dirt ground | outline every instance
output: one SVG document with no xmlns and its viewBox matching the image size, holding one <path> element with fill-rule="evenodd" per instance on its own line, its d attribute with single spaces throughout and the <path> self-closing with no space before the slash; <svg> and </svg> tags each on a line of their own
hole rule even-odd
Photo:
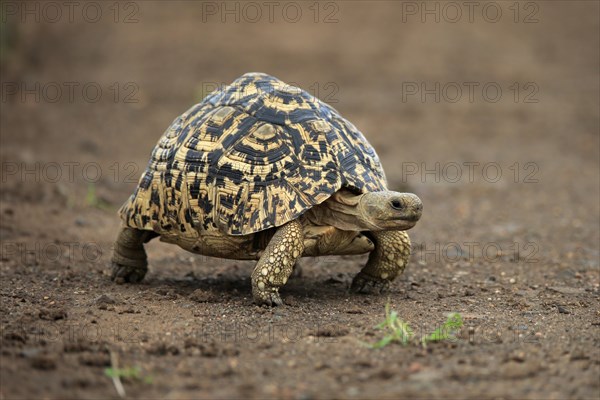
<svg viewBox="0 0 600 400">
<path fill-rule="evenodd" d="M 600 399 L 600 340 L 599 3 L 594 1 L 476 2 L 472 11 L 462 2 L 305 2 L 247 3 L 243 2 L 80 2 L 71 10 L 61 2 L 2 2 L 1 196 L 0 212 L 1 334 L 0 398 L 119 398 L 106 368 L 136 369 L 133 377 L 121 378 L 127 398 L 197 398 L 395 398 Z M 249 292 L 252 263 L 201 257 L 157 241 L 147 244 L 150 272 L 140 285 L 114 285 L 108 277 L 111 246 L 120 223 L 116 211 L 133 191 L 156 141 L 172 120 L 217 86 L 250 71 L 263 71 L 298 85 L 330 103 L 362 131 L 380 154 L 391 189 L 415 192 L 424 202 L 424 215 L 411 233 L 413 253 L 410 265 L 385 296 L 349 294 L 349 283 L 367 256 L 302 259 L 301 272 L 281 290 L 286 306 L 272 309 L 254 306 Z M 417 337 L 410 345 L 391 344 L 379 350 L 366 347 L 383 336 L 374 326 L 383 320 L 386 303 L 414 328 Z M 422 347 L 417 340 L 440 325 L 451 312 L 460 312 L 466 324 L 455 339 Z"/>
</svg>

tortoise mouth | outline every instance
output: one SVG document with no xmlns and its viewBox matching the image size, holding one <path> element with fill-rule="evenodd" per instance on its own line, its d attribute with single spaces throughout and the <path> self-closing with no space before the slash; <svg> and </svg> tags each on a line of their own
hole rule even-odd
<svg viewBox="0 0 600 400">
<path fill-rule="evenodd" d="M 398 219 L 414 223 L 418 222 L 420 220 L 421 216 L 420 214 L 412 214 L 414 215 L 406 216 Z"/>
<path fill-rule="evenodd" d="M 402 217 L 396 217 L 377 220 L 375 224 L 379 229 L 386 230 L 407 230 L 413 228 L 417 223 L 419 219 L 419 216 L 404 216 Z"/>
<path fill-rule="evenodd" d="M 382 222 L 386 221 L 391 221 L 404 222 L 409 225 L 414 226 L 420 219 L 422 215 L 421 211 L 417 209 L 418 210 L 406 210 L 402 212 L 393 214 L 388 217 L 381 219 Z"/>
<path fill-rule="evenodd" d="M 413 215 L 408 215 L 394 216 L 388 219 L 388 220 L 401 221 L 413 222 L 415 223 L 419 221 L 421 216 L 416 214 L 411 214 Z"/>
</svg>

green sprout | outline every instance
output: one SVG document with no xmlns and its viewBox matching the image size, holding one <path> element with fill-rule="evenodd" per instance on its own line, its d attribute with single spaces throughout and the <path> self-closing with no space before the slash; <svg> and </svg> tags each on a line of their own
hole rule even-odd
<svg viewBox="0 0 600 400">
<path fill-rule="evenodd" d="M 88 184 L 85 202 L 87 206 L 94 207 L 104 210 L 111 210 L 110 204 L 98 197 L 96 191 L 96 187 L 94 183 L 90 182 Z"/>
<path fill-rule="evenodd" d="M 375 326 L 375 329 L 384 330 L 385 336 L 380 340 L 373 344 L 367 344 L 367 346 L 374 349 L 378 348 L 382 348 L 393 342 L 397 342 L 404 346 L 408 345 L 414 337 L 414 332 L 408 323 L 399 318 L 397 312 L 390 309 L 389 300 L 385 307 L 385 320 L 381 323 Z M 452 313 L 448 315 L 446 322 L 430 334 L 422 338 L 421 345 L 426 348 L 428 342 L 434 342 L 454 339 L 457 332 L 463 325 L 462 316 L 458 313 Z"/>
<path fill-rule="evenodd" d="M 88 182 L 88 189 L 86 195 L 86 203 L 89 207 L 90 206 L 94 207 L 98 205 L 98 198 L 96 194 L 96 188 L 94 184 L 90 182 L 89 184 Z"/>
<path fill-rule="evenodd" d="M 385 320 L 381 323 L 374 327 L 377 329 L 383 330 L 386 334 L 381 340 L 370 346 L 372 348 L 382 348 L 393 342 L 400 342 L 403 346 L 407 345 L 414 335 L 413 332 L 408 323 L 398 318 L 398 315 L 396 311 L 390 311 L 390 305 L 388 301 L 385 307 Z"/>
<path fill-rule="evenodd" d="M 106 368 L 104 371 L 105 375 L 110 378 L 121 378 L 129 380 L 142 381 L 149 384 L 152 383 L 152 376 L 147 376 L 142 379 L 141 372 L 141 368 L 137 367 L 119 368 Z"/>
<path fill-rule="evenodd" d="M 458 313 L 452 313 L 448 315 L 446 322 L 428 336 L 423 337 L 421 342 L 424 348 L 426 347 L 428 342 L 433 342 L 445 340 L 454 340 L 457 332 L 463 325 L 462 316 Z"/>
</svg>

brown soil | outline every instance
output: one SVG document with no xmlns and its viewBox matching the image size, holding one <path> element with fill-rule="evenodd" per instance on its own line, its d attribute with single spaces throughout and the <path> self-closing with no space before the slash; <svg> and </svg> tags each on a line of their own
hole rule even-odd
<svg viewBox="0 0 600 400">
<path fill-rule="evenodd" d="M 67 7 L 57 22 L 49 9 L 39 19 L 10 14 L 2 30 L 1 198 L 1 398 L 118 398 L 112 380 L 104 374 L 113 356 L 122 368 L 139 367 L 139 378 L 122 378 L 128 398 L 504 398 L 600 398 L 599 203 L 599 4 L 592 1 L 544 1 L 520 3 L 517 23 L 512 2 L 496 2 L 503 15 L 496 24 L 482 18 L 482 2 L 470 23 L 466 7 L 458 23 L 449 22 L 456 14 L 439 2 L 441 21 L 427 15 L 424 24 L 407 6 L 423 7 L 423 3 L 365 2 L 321 3 L 317 24 L 311 2 L 293 2 L 304 14 L 296 24 L 294 10 L 276 7 L 270 24 L 266 7 L 256 24 L 254 10 L 240 8 L 240 23 L 231 15 L 220 16 L 222 2 L 143 2 L 120 4 L 116 22 L 112 3 L 97 3 L 104 13 L 97 23 L 87 22 L 78 7 L 70 23 Z M 285 307 L 269 309 L 252 305 L 249 279 L 252 263 L 198 257 L 157 241 L 147 245 L 151 270 L 141 285 L 114 285 L 108 277 L 110 249 L 119 225 L 116 210 L 134 188 L 157 138 L 173 119 L 197 101 L 216 84 L 225 83 L 248 71 L 263 71 L 303 87 L 332 104 L 363 131 L 380 154 L 391 188 L 416 192 L 424 202 L 424 217 L 411 232 L 414 250 L 411 264 L 386 296 L 350 295 L 346 288 L 367 257 L 303 259 L 302 272 L 282 290 Z M 460 312 L 466 322 L 457 339 L 423 346 L 392 344 L 379 351 L 362 345 L 382 338 L 374 326 L 382 321 L 387 300 L 403 320 L 409 322 L 419 337 L 433 330 L 451 312 Z M 408 94 L 423 81 L 429 90 L 439 83 L 440 102 L 432 95 Z M 472 102 L 468 97 L 467 82 L 476 82 Z M 503 90 L 500 100 L 492 101 L 497 86 Z M 69 99 L 68 82 L 75 82 L 73 98 Z M 103 93 L 96 102 L 94 91 L 99 85 Z M 56 84 L 64 90 L 55 103 Z M 454 103 L 456 85 L 464 91 Z M 122 23 L 132 13 L 137 22 Z M 332 12 L 335 23 L 322 22 Z M 523 23 L 531 13 L 537 22 Z"/>
</svg>

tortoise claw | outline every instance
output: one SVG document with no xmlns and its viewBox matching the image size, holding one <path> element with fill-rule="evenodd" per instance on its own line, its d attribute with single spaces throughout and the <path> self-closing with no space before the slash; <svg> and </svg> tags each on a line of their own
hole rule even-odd
<svg viewBox="0 0 600 400">
<path fill-rule="evenodd" d="M 272 291 L 266 291 L 255 293 L 253 294 L 254 302 L 258 305 L 265 305 L 270 307 L 279 306 L 283 306 L 284 304 L 278 292 L 276 290 Z"/>
<path fill-rule="evenodd" d="M 147 267 L 136 267 L 123 265 L 113 262 L 112 265 L 112 270 L 111 279 L 118 284 L 127 283 L 137 283 L 141 281 L 145 276 L 147 271 Z"/>
<path fill-rule="evenodd" d="M 378 279 L 370 276 L 362 272 L 356 275 L 351 284 L 350 291 L 355 293 L 376 294 L 380 294 L 384 292 L 388 289 L 390 282 L 387 280 Z"/>
</svg>

